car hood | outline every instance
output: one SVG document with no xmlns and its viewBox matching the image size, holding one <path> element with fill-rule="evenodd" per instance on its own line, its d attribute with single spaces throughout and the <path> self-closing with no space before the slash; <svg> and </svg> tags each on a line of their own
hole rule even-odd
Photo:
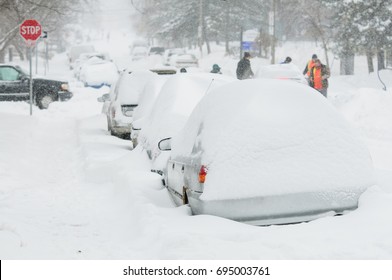
<svg viewBox="0 0 392 280">
<path fill-rule="evenodd" d="M 33 77 L 33 81 L 38 82 L 45 82 L 53 84 L 60 84 L 67 83 L 69 82 L 58 80 L 45 78 L 37 77 Z"/>
</svg>

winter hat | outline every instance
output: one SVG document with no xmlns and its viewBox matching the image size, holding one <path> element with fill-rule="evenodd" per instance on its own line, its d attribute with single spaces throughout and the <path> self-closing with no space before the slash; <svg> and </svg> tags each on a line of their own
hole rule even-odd
<svg viewBox="0 0 392 280">
<path fill-rule="evenodd" d="M 218 64 L 214 64 L 213 67 L 214 70 L 218 70 L 219 71 L 221 69 Z"/>
<path fill-rule="evenodd" d="M 316 54 L 313 54 L 312 57 L 312 59 L 317 59 L 318 58 Z"/>
<path fill-rule="evenodd" d="M 251 56 L 249 52 L 244 52 L 244 57 L 247 58 L 249 57 L 250 59 Z"/>
</svg>

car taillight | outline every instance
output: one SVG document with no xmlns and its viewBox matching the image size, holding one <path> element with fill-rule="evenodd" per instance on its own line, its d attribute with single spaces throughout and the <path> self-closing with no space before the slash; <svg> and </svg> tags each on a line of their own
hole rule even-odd
<svg viewBox="0 0 392 280">
<path fill-rule="evenodd" d="M 205 181 L 208 170 L 206 166 L 202 165 L 199 172 L 199 183 L 204 183 Z"/>
</svg>

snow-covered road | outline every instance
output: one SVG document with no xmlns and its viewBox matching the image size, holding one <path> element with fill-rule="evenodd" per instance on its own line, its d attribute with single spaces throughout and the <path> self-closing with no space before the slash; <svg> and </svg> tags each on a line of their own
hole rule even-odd
<svg viewBox="0 0 392 280">
<path fill-rule="evenodd" d="M 283 226 L 255 227 L 211 216 L 191 216 L 188 206 L 175 207 L 161 181 L 160 176 L 150 172 L 150 163 L 145 152 L 140 147 L 132 151 L 130 142 L 110 136 L 106 130 L 106 118 L 101 113 L 101 105 L 95 99 L 108 89 L 97 90 L 74 87 L 75 96 L 69 102 L 52 104 L 48 110 L 41 111 L 34 107 L 34 115 L 30 118 L 28 104 L 0 102 L 0 259 L 341 259 L 392 259 L 392 227 L 390 215 L 392 208 L 392 131 L 391 92 L 355 87 L 356 81 L 348 85 L 345 77 L 338 77 L 334 82 L 329 99 L 359 131 L 368 146 L 373 158 L 379 185 L 370 189 L 361 197 L 359 209 L 344 216 L 323 218 L 307 223 Z"/>
<path fill-rule="evenodd" d="M 28 116 L 28 104 L 3 103 L 0 107 L 0 153 L 0 259 L 7 259 L 390 259 L 392 255 L 392 226 L 389 222 L 392 208 L 392 174 L 389 163 L 390 157 L 384 157 L 390 151 L 388 143 L 369 139 L 370 150 L 377 154 L 377 163 L 383 166 L 377 170 L 380 186 L 370 190 L 362 197 L 359 209 L 345 216 L 321 219 L 308 223 L 285 226 L 255 227 L 210 216 L 191 216 L 188 207 L 175 207 L 166 190 L 161 186 L 159 175 L 149 172 L 150 164 L 144 151 L 138 148 L 132 151 L 130 143 L 110 136 L 106 131 L 106 119 L 100 112 L 100 104 L 96 102 L 97 92 L 82 89 L 71 102 L 53 104 L 48 111 L 36 111 L 33 117 Z"/>
</svg>

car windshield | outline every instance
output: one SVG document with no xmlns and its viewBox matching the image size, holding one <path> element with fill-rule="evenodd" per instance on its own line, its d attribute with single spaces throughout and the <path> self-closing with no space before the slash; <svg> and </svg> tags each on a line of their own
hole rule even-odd
<svg viewBox="0 0 392 280">
<path fill-rule="evenodd" d="M 19 66 L 15 66 L 15 68 L 25 76 L 29 76 L 29 74 L 27 73 L 30 73 L 23 68 Z"/>
</svg>

